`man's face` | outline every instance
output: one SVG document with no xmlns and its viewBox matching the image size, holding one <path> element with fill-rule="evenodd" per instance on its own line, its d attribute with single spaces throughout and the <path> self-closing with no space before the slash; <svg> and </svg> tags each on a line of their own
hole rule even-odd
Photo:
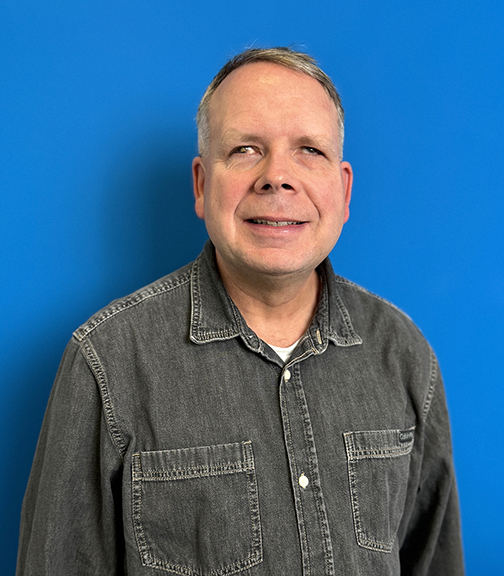
<svg viewBox="0 0 504 576">
<path fill-rule="evenodd" d="M 350 164 L 339 160 L 339 139 L 336 107 L 319 82 L 308 76 L 276 64 L 259 62 L 242 66 L 230 74 L 217 89 L 210 102 L 210 138 L 208 155 L 192 161 L 197 215 L 205 220 L 209 236 L 216 249 L 218 264 L 222 273 L 234 279 L 241 275 L 309 275 L 333 248 L 349 215 L 352 175 Z"/>
</svg>

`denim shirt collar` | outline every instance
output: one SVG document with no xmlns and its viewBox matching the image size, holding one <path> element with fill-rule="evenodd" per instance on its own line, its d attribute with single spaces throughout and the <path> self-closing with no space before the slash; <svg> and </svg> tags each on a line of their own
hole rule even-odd
<svg viewBox="0 0 504 576">
<path fill-rule="evenodd" d="M 191 341 L 197 344 L 203 344 L 214 341 L 231 339 L 240 336 L 249 348 L 259 353 L 264 353 L 264 343 L 247 325 L 243 317 L 225 289 L 217 268 L 214 245 L 208 240 L 202 252 L 193 265 L 191 275 L 191 313 L 190 336 Z M 322 280 L 320 301 L 313 319 L 302 341 L 309 339 L 309 346 L 312 351 L 319 354 L 325 351 L 329 341 L 338 346 L 349 346 L 361 344 L 363 340 L 355 333 L 349 313 L 337 290 L 338 278 L 334 273 L 328 257 L 316 268 Z"/>
</svg>

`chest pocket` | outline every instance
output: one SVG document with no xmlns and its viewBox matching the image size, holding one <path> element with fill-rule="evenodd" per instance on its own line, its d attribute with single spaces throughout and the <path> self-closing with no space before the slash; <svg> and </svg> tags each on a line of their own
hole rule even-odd
<svg viewBox="0 0 504 576">
<path fill-rule="evenodd" d="M 262 545 L 255 469 L 251 442 L 229 444 L 161 451 L 141 452 L 133 455 L 133 488 L 132 505 L 135 534 L 143 565 L 186 576 L 226 575 L 246 570 L 262 561 Z"/>
<path fill-rule="evenodd" d="M 410 456 L 414 440 L 414 427 L 407 430 L 388 430 L 349 432 L 343 434 L 346 449 L 352 510 L 357 543 L 364 548 L 388 553 L 392 551 L 394 541 L 402 516 L 406 496 L 409 473 Z"/>
</svg>

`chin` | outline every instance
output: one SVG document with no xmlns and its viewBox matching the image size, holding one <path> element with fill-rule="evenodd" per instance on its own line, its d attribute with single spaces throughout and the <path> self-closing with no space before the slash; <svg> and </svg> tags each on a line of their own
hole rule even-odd
<svg viewBox="0 0 504 576">
<path fill-rule="evenodd" d="M 251 272 L 267 276 L 276 277 L 301 274 L 310 274 L 316 266 L 305 263 L 295 262 L 287 257 L 276 261 L 270 261 L 260 260 L 253 262 L 248 262 L 246 265 Z"/>
</svg>

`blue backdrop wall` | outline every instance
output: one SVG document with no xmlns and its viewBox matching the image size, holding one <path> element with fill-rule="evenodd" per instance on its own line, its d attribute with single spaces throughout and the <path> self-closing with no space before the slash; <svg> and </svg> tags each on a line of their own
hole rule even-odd
<svg viewBox="0 0 504 576">
<path fill-rule="evenodd" d="M 3 574 L 14 573 L 20 508 L 47 399 L 64 347 L 74 329 L 99 308 L 196 257 L 207 234 L 193 213 L 189 164 L 196 151 L 195 111 L 200 97 L 216 71 L 231 56 L 249 46 L 291 45 L 313 54 L 340 89 L 347 114 L 345 158 L 354 165 L 355 181 L 351 218 L 331 256 L 335 270 L 400 305 L 417 322 L 439 355 L 447 389 L 459 482 L 468 575 L 504 574 L 502 551 L 504 507 L 501 487 L 504 470 L 500 440 L 503 419 L 504 203 L 502 166 L 504 155 L 504 3 L 499 1 L 413 0 L 409 1 L 321 0 L 314 2 L 257 0 L 253 3 L 201 0 L 182 3 L 165 0 L 50 1 L 2 0 L 0 7 L 0 232 L 1 236 L 0 425 L 0 540 Z"/>
</svg>

